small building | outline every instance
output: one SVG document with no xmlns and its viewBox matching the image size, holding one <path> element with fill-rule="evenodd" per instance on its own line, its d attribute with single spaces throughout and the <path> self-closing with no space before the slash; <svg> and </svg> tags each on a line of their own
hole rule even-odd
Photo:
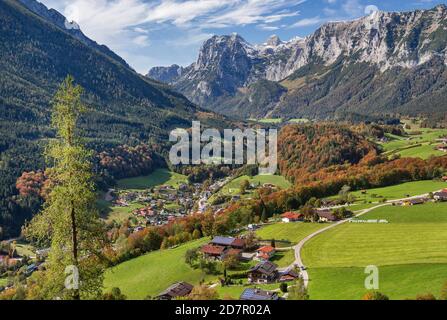
<svg viewBox="0 0 447 320">
<path fill-rule="evenodd" d="M 190 284 L 185 282 L 179 282 L 174 284 L 164 291 L 157 296 L 158 301 L 159 300 L 170 300 L 174 299 L 178 297 L 183 297 L 188 296 L 192 291 L 193 287 L 194 286 Z"/>
<path fill-rule="evenodd" d="M 426 198 L 413 198 L 415 199 L 411 199 L 403 201 L 402 204 L 404 206 L 409 206 L 420 205 L 425 203 L 429 200 Z"/>
<path fill-rule="evenodd" d="M 264 261 L 269 261 L 275 254 L 276 253 L 276 249 L 274 247 L 270 246 L 263 246 L 257 250 L 256 257 L 257 260 Z"/>
<path fill-rule="evenodd" d="M 226 248 L 222 246 L 212 245 L 214 244 L 207 244 L 209 245 L 205 245 L 201 248 L 201 252 L 205 255 L 206 258 L 211 258 L 219 260 L 222 259 Z"/>
<path fill-rule="evenodd" d="M 443 201 L 441 202 L 447 201 L 447 190 L 442 190 L 444 191 L 434 193 L 434 199 L 437 201 Z"/>
<path fill-rule="evenodd" d="M 270 301 L 278 300 L 280 299 L 277 293 L 258 289 L 254 288 L 248 288 L 243 291 L 243 292 L 240 297 L 240 300 L 246 300 L 259 301 L 272 300 Z"/>
<path fill-rule="evenodd" d="M 277 265 L 269 261 L 264 261 L 251 268 L 248 272 L 248 281 L 249 283 L 253 283 L 264 284 L 273 282 L 277 279 L 278 273 L 277 269 Z"/>
<path fill-rule="evenodd" d="M 318 210 L 317 213 L 319 217 L 319 221 L 322 222 L 334 222 L 338 220 L 338 219 L 333 213 L 331 210 Z"/>
<path fill-rule="evenodd" d="M 287 270 L 279 272 L 278 278 L 279 277 L 278 281 L 281 282 L 287 282 L 297 280 L 295 279 L 299 278 L 299 274 L 291 268 L 288 268 Z"/>
<path fill-rule="evenodd" d="M 287 223 L 299 221 L 303 219 L 303 215 L 299 213 L 293 212 L 287 212 L 281 215 L 282 219 L 282 222 Z"/>
<path fill-rule="evenodd" d="M 229 247 L 242 250 L 245 249 L 245 240 L 240 238 L 239 238 L 216 236 L 211 242 L 212 245 L 222 246 L 226 248 L 230 248 Z"/>
</svg>

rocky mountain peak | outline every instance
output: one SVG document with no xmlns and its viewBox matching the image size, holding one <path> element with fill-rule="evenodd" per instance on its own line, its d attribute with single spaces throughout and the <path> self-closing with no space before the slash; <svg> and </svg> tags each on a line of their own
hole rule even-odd
<svg viewBox="0 0 447 320">
<path fill-rule="evenodd" d="M 276 47 L 280 45 L 282 42 L 280 38 L 276 35 L 273 35 L 267 40 L 266 45 L 269 46 Z"/>
</svg>

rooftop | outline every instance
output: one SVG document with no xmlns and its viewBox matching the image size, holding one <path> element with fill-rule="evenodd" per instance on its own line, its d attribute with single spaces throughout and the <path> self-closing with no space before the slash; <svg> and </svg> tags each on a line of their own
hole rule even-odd
<svg viewBox="0 0 447 320">
<path fill-rule="evenodd" d="M 246 288 L 239 298 L 242 300 L 278 300 L 279 298 L 277 293 L 273 292 L 266 291 L 254 288 Z"/>
</svg>

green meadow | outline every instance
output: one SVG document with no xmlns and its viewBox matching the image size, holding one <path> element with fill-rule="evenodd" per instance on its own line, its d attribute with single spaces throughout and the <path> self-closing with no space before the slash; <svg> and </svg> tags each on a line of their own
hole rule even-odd
<svg viewBox="0 0 447 320">
<path fill-rule="evenodd" d="M 133 178 L 118 180 L 118 189 L 136 190 L 140 190 L 149 189 L 157 186 L 164 185 L 175 187 L 177 187 L 181 184 L 187 182 L 187 177 L 183 175 L 172 172 L 166 169 L 157 169 L 151 174 L 147 176 L 142 176 Z"/>
<path fill-rule="evenodd" d="M 440 156 L 445 155 L 445 153 L 436 149 L 436 146 L 440 143 L 436 141 L 436 139 L 447 136 L 447 129 L 436 129 L 422 128 L 419 126 L 419 122 L 414 123 L 408 120 L 403 122 L 409 125 L 411 127 L 407 130 L 407 136 L 403 137 L 389 134 L 386 135 L 390 140 L 387 142 L 381 144 L 385 153 L 389 155 L 398 154 L 402 157 L 416 157 L 424 159 L 427 159 L 432 156 Z"/>
<path fill-rule="evenodd" d="M 361 224 L 347 223 L 330 230 L 310 240 L 304 247 L 302 253 L 304 262 L 308 267 L 311 280 L 309 284 L 309 290 L 312 299 L 360 299 L 366 291 L 364 284 L 365 277 L 364 268 L 370 265 L 378 266 L 380 274 L 380 291 L 388 295 L 392 299 L 399 299 L 410 298 L 420 294 L 430 292 L 437 295 L 443 284 L 447 279 L 447 203 L 429 204 L 411 207 L 389 206 L 379 208 L 361 217 L 360 219 L 387 219 L 390 224 Z"/>
<path fill-rule="evenodd" d="M 440 181 L 426 180 L 424 181 L 420 181 L 410 182 L 392 186 L 380 188 L 370 189 L 366 190 L 366 194 L 364 194 L 360 191 L 352 192 L 352 193 L 356 198 L 356 203 L 363 202 L 376 202 L 382 199 L 392 200 L 405 198 L 409 196 L 415 196 L 420 195 L 431 192 L 440 190 L 447 187 L 447 183 Z"/>
<path fill-rule="evenodd" d="M 232 180 L 227 184 L 220 190 L 219 194 L 228 195 L 236 195 L 240 194 L 240 188 L 242 181 L 247 180 L 252 184 L 257 184 L 261 185 L 266 184 L 271 184 L 283 189 L 291 188 L 292 184 L 282 176 L 276 175 L 258 175 L 253 177 L 246 176 L 242 176 Z"/>
<path fill-rule="evenodd" d="M 104 284 L 107 291 L 115 287 L 119 287 L 124 294 L 130 299 L 134 300 L 143 299 L 148 296 L 154 297 L 174 283 L 180 281 L 185 281 L 197 286 L 202 280 L 210 278 L 197 269 L 193 269 L 184 262 L 184 256 L 187 250 L 198 247 L 206 243 L 210 239 L 202 239 L 190 242 L 181 246 L 171 249 L 155 251 L 120 264 L 106 271 Z"/>
</svg>

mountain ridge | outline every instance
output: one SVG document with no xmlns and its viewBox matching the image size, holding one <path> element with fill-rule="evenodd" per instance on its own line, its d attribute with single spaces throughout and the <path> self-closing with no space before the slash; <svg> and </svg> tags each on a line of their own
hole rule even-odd
<svg viewBox="0 0 447 320">
<path fill-rule="evenodd" d="M 332 118 L 341 114 L 344 109 L 353 109 L 350 100 L 353 95 L 344 95 L 344 105 L 335 103 L 320 111 L 307 109 L 317 107 L 308 101 L 303 101 L 292 108 L 287 105 L 294 96 L 313 91 L 318 87 L 330 87 L 323 95 L 321 91 L 315 94 L 325 98 L 341 81 L 342 71 L 362 65 L 371 70 L 370 78 L 387 78 L 391 86 L 400 87 L 388 76 L 399 70 L 411 76 L 411 70 L 420 70 L 430 66 L 436 60 L 440 69 L 444 69 L 447 64 L 447 6 L 439 5 L 429 10 L 419 10 L 401 13 L 391 12 L 375 12 L 370 15 L 351 21 L 325 23 L 312 34 L 304 38 L 296 38 L 284 43 L 274 35 L 263 45 L 251 45 L 238 35 L 222 36 L 215 36 L 205 42 L 200 50 L 197 61 L 185 68 L 179 76 L 172 78 L 168 81 L 175 89 L 184 94 L 194 102 L 208 109 L 233 116 L 241 114 L 253 117 L 278 116 Z M 274 100 L 264 101 L 265 109 L 260 113 L 260 106 L 242 102 L 250 100 L 242 93 L 259 80 L 275 82 L 288 89 L 278 100 L 278 96 L 282 91 L 280 87 L 274 96 Z M 407 97 L 401 100 L 406 104 L 395 104 L 395 100 L 399 100 L 397 96 L 389 98 L 387 111 L 382 108 L 363 108 L 360 113 L 373 114 L 395 113 L 396 109 L 410 115 L 412 109 L 403 105 L 408 104 Z M 329 80 L 324 83 L 313 81 L 325 75 L 321 70 L 331 73 L 338 81 Z M 358 83 L 365 83 L 365 87 L 357 88 L 364 92 L 370 84 L 359 78 Z M 369 99 L 372 106 L 374 93 L 370 91 L 364 99 Z M 443 103 L 442 110 L 447 110 L 447 106 Z M 415 101 L 419 96 L 409 97 Z M 239 105 L 238 111 L 233 105 Z M 355 76 L 361 77 L 360 71 Z M 442 74 L 442 80 L 447 75 Z"/>
</svg>

